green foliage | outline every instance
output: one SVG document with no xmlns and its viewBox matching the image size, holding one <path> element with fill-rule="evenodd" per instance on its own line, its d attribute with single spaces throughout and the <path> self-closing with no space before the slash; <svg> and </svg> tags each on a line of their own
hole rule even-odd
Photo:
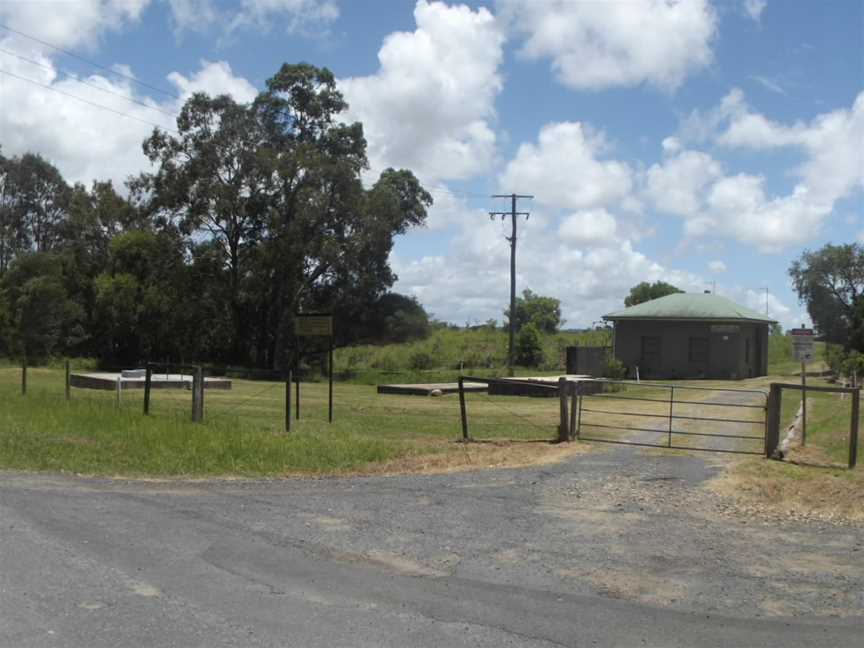
<svg viewBox="0 0 864 648">
<path fill-rule="evenodd" d="M 790 265 L 789 272 L 800 301 L 805 304 L 817 330 L 826 341 L 843 345 L 845 349 L 864 351 L 864 244 L 855 243 L 842 245 L 826 245 L 816 251 L 806 251 Z"/>
<path fill-rule="evenodd" d="M 34 252 L 54 254 L 59 274 L 14 287 L 20 294 L 9 296 L 0 310 L 0 352 L 13 353 L 14 331 L 38 305 L 46 315 L 32 331 L 30 345 L 42 351 L 99 355 L 105 364 L 135 364 L 146 359 L 182 361 L 203 360 L 271 368 L 285 366 L 293 355 L 293 316 L 300 311 L 334 311 L 338 342 L 421 339 L 429 333 L 429 318 L 416 300 L 386 292 L 396 280 L 388 262 L 395 237 L 424 222 L 432 199 L 409 169 L 386 169 L 368 189 L 360 176 L 368 167 L 362 124 L 343 122 L 347 105 L 330 70 L 306 64 L 282 66 L 251 105 L 239 103 L 226 95 L 211 97 L 198 92 L 185 102 L 173 131 L 155 130 L 142 145 L 153 170 L 129 181 L 129 200 L 105 182 L 69 187 L 55 167 L 35 153 L 0 161 L 0 276 L 11 273 L 17 261 Z M 76 331 L 58 329 L 57 318 L 69 301 L 75 305 Z"/>
<path fill-rule="evenodd" d="M 411 354 L 409 361 L 409 368 L 415 370 L 424 370 L 433 369 L 435 360 L 430 352 L 423 350 L 418 350 Z"/>
<path fill-rule="evenodd" d="M 615 358 L 610 358 L 607 363 L 602 373 L 603 377 L 612 380 L 625 380 L 627 377 L 627 367 L 619 360 Z"/>
<path fill-rule="evenodd" d="M 784 334 L 782 326 L 777 322 L 771 322 L 769 325 L 769 336 L 781 336 Z"/>
<path fill-rule="evenodd" d="M 515 312 L 516 310 L 515 324 L 517 332 L 529 324 L 533 324 L 540 332 L 551 334 L 557 333 L 564 321 L 561 316 L 560 300 L 550 297 L 545 297 L 534 293 L 529 289 L 525 289 L 522 295 L 516 298 Z M 509 308 L 504 313 L 509 329 L 510 314 Z"/>
<path fill-rule="evenodd" d="M 49 253 L 32 253 L 18 256 L 0 282 L 0 324 L 8 353 L 17 356 L 25 356 L 30 360 L 42 359 L 59 349 L 67 347 L 83 335 L 80 325 L 82 314 L 77 304 L 69 299 L 63 282 L 58 257 Z"/>
<path fill-rule="evenodd" d="M 864 377 L 864 354 L 854 350 L 844 356 L 841 366 L 841 372 L 848 377 L 856 376 L 860 377 Z"/>
<path fill-rule="evenodd" d="M 678 293 L 685 292 L 672 285 L 662 281 L 657 281 L 653 283 L 642 282 L 631 288 L 629 295 L 625 299 L 625 306 L 629 307 L 668 295 Z"/>
<path fill-rule="evenodd" d="M 516 337 L 514 353 L 515 357 L 515 362 L 520 365 L 528 367 L 534 367 L 540 365 L 543 361 L 543 349 L 540 330 L 533 322 L 529 322 L 522 327 Z"/>
</svg>

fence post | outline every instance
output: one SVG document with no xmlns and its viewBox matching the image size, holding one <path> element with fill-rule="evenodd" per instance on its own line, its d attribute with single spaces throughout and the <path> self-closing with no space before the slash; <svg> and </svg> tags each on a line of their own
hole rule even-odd
<svg viewBox="0 0 864 648">
<path fill-rule="evenodd" d="M 568 419 L 567 387 L 568 383 L 565 377 L 559 377 L 558 384 L 560 411 L 560 418 L 558 436 L 558 442 L 564 442 L 569 441 Z"/>
<path fill-rule="evenodd" d="M 70 362 L 68 357 L 65 362 L 65 397 L 68 402 L 71 398 L 71 394 L 70 371 Z"/>
<path fill-rule="evenodd" d="M 192 391 L 192 422 L 201 422 L 203 419 L 203 368 L 199 366 L 194 367 Z"/>
<path fill-rule="evenodd" d="M 121 399 L 122 379 L 119 374 L 116 380 L 115 393 L 115 408 L 119 410 L 121 403 Z"/>
<path fill-rule="evenodd" d="M 148 362 L 145 366 L 145 375 L 144 396 L 143 411 L 144 415 L 149 415 L 150 411 L 151 383 L 152 385 L 152 365 Z"/>
<path fill-rule="evenodd" d="M 856 388 L 852 395 L 852 418 L 850 426 L 849 459 L 849 468 L 852 469 L 856 466 L 857 460 L 857 454 L 860 408 L 860 391 Z"/>
<path fill-rule="evenodd" d="M 462 376 L 460 375 L 458 379 L 458 384 L 462 433 L 462 438 L 464 442 L 470 440 L 468 430 L 466 406 L 465 402 L 464 381 Z"/>
<path fill-rule="evenodd" d="M 768 409 L 766 419 L 765 442 L 765 456 L 768 458 L 773 458 L 777 450 L 779 439 L 780 413 L 782 398 L 782 393 L 780 385 L 776 383 L 771 383 L 768 401 Z"/>
<path fill-rule="evenodd" d="M 570 383 L 570 390 L 571 394 L 570 403 L 569 432 L 569 438 L 571 441 L 576 439 L 576 417 L 577 413 L 579 381 Z"/>
<path fill-rule="evenodd" d="M 27 394 L 27 357 L 25 352 L 22 358 L 21 388 L 22 396 Z"/>
<path fill-rule="evenodd" d="M 287 375 L 287 379 L 285 385 L 285 432 L 291 432 L 291 399 L 292 377 L 292 372 L 289 368 Z"/>
<path fill-rule="evenodd" d="M 667 447 L 672 448 L 673 421 L 674 394 L 674 387 L 670 387 L 669 413 L 668 434 L 668 438 Z"/>
</svg>

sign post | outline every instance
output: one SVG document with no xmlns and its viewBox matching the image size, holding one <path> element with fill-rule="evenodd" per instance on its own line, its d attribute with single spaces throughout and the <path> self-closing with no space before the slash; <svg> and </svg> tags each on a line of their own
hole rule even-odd
<svg viewBox="0 0 864 648">
<path fill-rule="evenodd" d="M 333 325 L 333 315 L 328 313 L 315 313 L 301 314 L 297 313 L 294 323 L 295 335 L 298 339 L 297 350 L 296 371 L 297 375 L 295 404 L 297 417 L 299 421 L 300 395 L 300 387 L 299 364 L 300 355 L 299 346 L 299 337 L 329 337 L 329 345 L 328 371 L 329 377 L 328 402 L 328 422 L 332 423 L 333 417 L 333 352 L 334 348 Z"/>
<path fill-rule="evenodd" d="M 806 383 L 806 362 L 812 360 L 814 343 L 814 333 L 813 329 L 807 328 L 802 324 L 801 328 L 792 329 L 790 333 L 792 340 L 795 358 L 801 362 L 802 400 L 802 446 L 806 445 L 806 422 L 807 418 Z"/>
</svg>

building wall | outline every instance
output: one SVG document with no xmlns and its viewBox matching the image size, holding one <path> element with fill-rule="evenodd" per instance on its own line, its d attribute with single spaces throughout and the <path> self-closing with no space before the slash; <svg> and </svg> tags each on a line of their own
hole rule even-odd
<svg viewBox="0 0 864 648">
<path fill-rule="evenodd" d="M 641 377 L 666 379 L 683 378 L 729 378 L 734 379 L 759 376 L 767 374 L 768 324 L 732 322 L 688 322 L 637 320 L 615 322 L 615 357 L 627 366 L 631 377 L 635 375 L 635 366 L 639 367 Z M 655 343 L 659 338 L 659 349 Z"/>
</svg>

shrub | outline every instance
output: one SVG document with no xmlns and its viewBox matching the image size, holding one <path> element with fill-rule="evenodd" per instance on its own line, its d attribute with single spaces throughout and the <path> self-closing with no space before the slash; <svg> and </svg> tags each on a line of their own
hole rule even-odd
<svg viewBox="0 0 864 648">
<path fill-rule="evenodd" d="M 427 370 L 433 368 L 435 361 L 433 355 L 427 351 L 423 350 L 418 350 L 411 354 L 409 361 L 409 367 L 414 370 Z"/>
<path fill-rule="evenodd" d="M 541 334 L 539 330 L 535 324 L 530 323 L 522 327 L 517 336 L 515 342 L 515 358 L 516 364 L 528 367 L 533 367 L 543 363 L 544 357 Z"/>
<path fill-rule="evenodd" d="M 621 361 L 616 358 L 610 358 L 607 362 L 602 374 L 604 378 L 612 380 L 622 380 L 626 379 L 628 371 L 626 366 Z"/>
</svg>

